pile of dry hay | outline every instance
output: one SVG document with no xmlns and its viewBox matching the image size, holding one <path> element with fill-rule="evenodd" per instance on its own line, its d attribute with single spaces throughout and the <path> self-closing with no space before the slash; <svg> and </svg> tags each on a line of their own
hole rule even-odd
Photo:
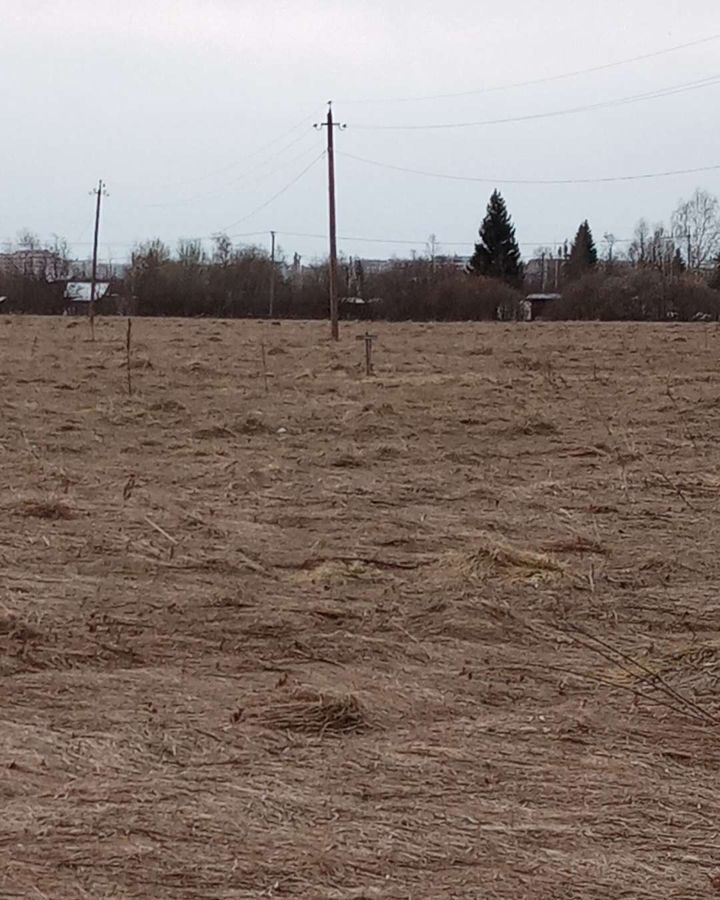
<svg viewBox="0 0 720 900">
<path fill-rule="evenodd" d="M 256 722 L 272 729 L 292 731 L 306 734 L 347 733 L 363 730 L 368 726 L 366 711 L 357 696 L 353 694 L 336 694 L 321 692 L 309 687 L 302 687 L 287 691 L 286 699 L 265 706 L 258 704 L 245 710 L 243 719 Z"/>
<path fill-rule="evenodd" d="M 444 570 L 455 569 L 458 574 L 467 578 L 489 577 L 493 575 L 521 579 L 545 579 L 567 575 L 567 569 L 565 565 L 550 555 L 513 546 L 488 534 L 479 536 L 477 549 L 472 553 L 451 551 L 443 556 L 440 561 Z"/>
</svg>

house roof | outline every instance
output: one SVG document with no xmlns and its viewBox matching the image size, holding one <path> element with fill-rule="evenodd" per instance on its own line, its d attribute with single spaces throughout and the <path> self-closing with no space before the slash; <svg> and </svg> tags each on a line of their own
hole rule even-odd
<svg viewBox="0 0 720 900">
<path fill-rule="evenodd" d="M 556 300 L 561 299 L 562 294 L 556 293 L 536 293 L 527 295 L 526 300 L 534 302 L 547 302 Z"/>
<path fill-rule="evenodd" d="M 90 302 L 91 296 L 91 282 L 69 282 L 66 288 L 65 295 L 66 299 L 78 302 Z M 95 300 L 99 300 L 108 293 L 110 286 L 110 282 L 96 282 Z"/>
</svg>

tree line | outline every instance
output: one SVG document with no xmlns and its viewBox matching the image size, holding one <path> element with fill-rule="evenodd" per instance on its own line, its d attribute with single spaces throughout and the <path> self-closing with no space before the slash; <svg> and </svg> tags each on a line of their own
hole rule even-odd
<svg viewBox="0 0 720 900">
<path fill-rule="evenodd" d="M 491 194 L 470 261 L 439 254 L 434 237 L 424 255 L 377 264 L 350 258 L 339 261 L 341 314 L 351 318 L 454 320 L 522 317 L 524 296 L 535 291 L 561 295 L 544 309 L 546 317 L 569 319 L 650 319 L 720 317 L 720 205 L 715 197 L 699 189 L 673 211 L 669 227 L 640 221 L 627 248 L 621 253 L 613 236 L 604 234 L 605 255 L 601 258 L 589 221 L 580 222 L 573 240 L 556 247 L 537 248 L 534 259 L 524 263 L 511 216 L 499 190 Z M 270 314 L 270 282 L 274 283 L 272 313 L 277 317 L 326 318 L 328 305 L 327 262 L 301 266 L 299 257 L 273 261 L 262 247 L 236 246 L 226 235 L 218 234 L 208 252 L 200 241 L 181 241 L 174 251 L 159 239 L 136 245 L 123 277 L 115 286 L 138 315 L 164 316 L 260 317 Z M 64 310 L 64 284 L 72 275 L 67 244 L 57 238 L 48 248 L 26 232 L 13 252 L 0 255 L 0 296 L 7 296 L 5 308 L 22 312 L 59 313 Z M 36 251 L 45 251 L 46 266 L 38 266 Z"/>
</svg>

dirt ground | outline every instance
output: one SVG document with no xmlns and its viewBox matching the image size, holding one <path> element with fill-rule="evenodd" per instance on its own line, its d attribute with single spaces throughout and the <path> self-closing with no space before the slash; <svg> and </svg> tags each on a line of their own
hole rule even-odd
<svg viewBox="0 0 720 900">
<path fill-rule="evenodd" d="M 211 900 L 288 896 L 324 900 L 436 900 L 440 898 L 705 898 L 720 895 L 720 557 L 720 331 L 716 325 L 376 324 L 375 377 L 365 378 L 360 325 L 343 325 L 340 345 L 330 344 L 325 323 L 134 320 L 132 338 L 132 396 L 128 396 L 124 320 L 100 320 L 93 344 L 85 319 L 0 318 L 0 897 L 48 900 Z"/>
</svg>

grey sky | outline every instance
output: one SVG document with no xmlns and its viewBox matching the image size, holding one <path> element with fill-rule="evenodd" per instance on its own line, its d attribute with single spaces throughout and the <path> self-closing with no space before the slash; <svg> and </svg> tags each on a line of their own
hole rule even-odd
<svg viewBox="0 0 720 900">
<path fill-rule="evenodd" d="M 308 259 L 326 251 L 323 238 L 288 236 L 287 231 L 321 235 L 327 232 L 324 159 L 267 207 L 249 215 L 282 189 L 323 151 L 325 137 L 310 126 L 325 115 L 325 100 L 333 98 L 337 118 L 349 126 L 338 136 L 338 218 L 340 235 L 414 241 L 418 251 L 432 232 L 446 251 L 469 252 L 493 184 L 445 181 L 376 168 L 344 156 L 343 152 L 402 167 L 494 179 L 508 201 L 525 252 L 572 236 L 580 220 L 588 218 L 598 240 L 607 231 L 626 239 L 638 217 L 665 221 L 679 198 L 700 186 L 720 195 L 720 171 L 635 182 L 592 185 L 510 185 L 502 179 L 591 178 L 720 165 L 719 84 L 643 102 L 551 118 L 460 129 L 390 131 L 360 126 L 436 124 L 520 116 L 620 98 L 720 75 L 720 40 L 592 74 L 516 89 L 438 100 L 387 102 L 390 98 L 463 92 L 602 65 L 720 33 L 718 0 L 626 0 L 489 3 L 484 0 L 273 0 L 0 0 L 3 42 L 0 66 L 3 138 L 0 144 L 0 239 L 12 239 L 20 228 L 65 236 L 81 256 L 90 251 L 93 183 L 103 176 L 110 192 L 103 221 L 102 256 L 123 259 L 134 241 L 159 236 L 174 245 L 178 238 L 278 230 L 282 248 Z M 340 240 L 343 251 L 373 257 L 408 254 L 412 245 Z M 268 243 L 263 233 L 242 240 Z"/>
</svg>

